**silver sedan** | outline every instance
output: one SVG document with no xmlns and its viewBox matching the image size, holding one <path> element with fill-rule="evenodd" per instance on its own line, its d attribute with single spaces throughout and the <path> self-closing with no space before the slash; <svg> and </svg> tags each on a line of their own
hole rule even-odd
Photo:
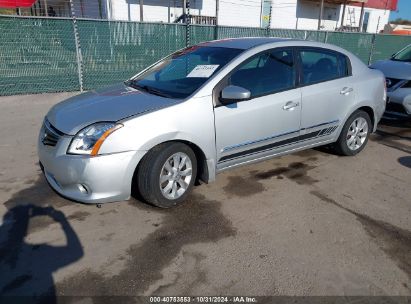
<svg viewBox="0 0 411 304">
<path fill-rule="evenodd" d="M 370 133 L 374 131 L 385 109 L 386 94 L 383 74 L 364 65 L 356 56 L 338 47 L 320 43 L 274 38 L 243 38 L 207 42 L 178 51 L 154 64 L 125 82 L 76 96 L 55 105 L 46 116 L 38 139 L 38 155 L 44 173 L 50 185 L 60 194 L 73 200 L 88 203 L 101 203 L 128 199 L 135 190 L 147 202 L 163 208 L 171 207 L 184 201 L 196 181 L 210 182 L 223 170 L 322 145 L 330 145 L 341 155 L 354 155 L 364 149 Z"/>
</svg>

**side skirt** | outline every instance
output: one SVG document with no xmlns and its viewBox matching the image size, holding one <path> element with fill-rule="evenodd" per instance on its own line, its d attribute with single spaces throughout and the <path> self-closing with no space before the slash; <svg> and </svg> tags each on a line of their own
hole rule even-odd
<svg viewBox="0 0 411 304">
<path fill-rule="evenodd" d="M 281 147 L 302 142 L 313 139 L 329 135 L 333 133 L 337 129 L 338 125 L 337 126 L 333 126 L 323 129 L 308 133 L 298 136 L 284 140 L 269 144 L 247 150 L 227 155 L 221 158 L 217 163 L 220 164 L 234 159 L 252 155 L 271 150 Z"/>
<path fill-rule="evenodd" d="M 290 154 L 304 150 L 328 144 L 335 142 L 335 139 L 329 139 L 327 140 L 326 140 L 310 144 L 301 147 L 288 150 L 276 153 L 271 154 L 266 156 L 260 157 L 242 162 L 236 163 L 220 169 L 217 169 L 216 173 L 218 174 L 218 173 L 234 168 L 241 166 L 247 165 L 264 161 L 273 158 L 281 156 Z"/>
</svg>

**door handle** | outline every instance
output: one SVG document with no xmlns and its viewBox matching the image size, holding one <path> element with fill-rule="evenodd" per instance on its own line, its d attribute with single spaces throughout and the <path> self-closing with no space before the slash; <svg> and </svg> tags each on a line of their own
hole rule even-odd
<svg viewBox="0 0 411 304">
<path fill-rule="evenodd" d="M 294 108 L 299 106 L 299 102 L 294 102 L 290 101 L 286 103 L 282 108 L 284 110 L 293 110 Z"/>
<path fill-rule="evenodd" d="M 340 94 L 345 95 L 349 95 L 351 91 L 352 93 L 353 89 L 353 88 L 348 87 L 344 87 L 340 92 Z"/>
</svg>

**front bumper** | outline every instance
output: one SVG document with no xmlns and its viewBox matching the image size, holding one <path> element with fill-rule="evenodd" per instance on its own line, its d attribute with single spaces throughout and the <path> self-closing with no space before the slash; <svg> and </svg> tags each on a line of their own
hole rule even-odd
<svg viewBox="0 0 411 304">
<path fill-rule="evenodd" d="M 388 100 L 387 107 L 386 111 L 391 112 L 389 111 L 396 112 L 397 112 L 408 115 L 411 115 L 411 88 L 399 88 L 395 90 L 387 93 Z"/>
<path fill-rule="evenodd" d="M 50 146 L 44 145 L 41 139 L 42 130 L 39 137 L 38 144 L 38 152 L 39 160 L 43 168 L 44 174 L 48 182 L 53 189 L 63 196 L 73 200 L 85 203 L 104 203 L 129 199 L 131 192 L 131 188 L 132 178 L 136 167 L 145 153 L 144 151 L 131 151 L 119 153 L 103 155 L 92 157 L 85 155 L 72 155 L 66 154 L 67 149 L 73 137 L 64 135 L 59 140 L 56 146 Z"/>
</svg>

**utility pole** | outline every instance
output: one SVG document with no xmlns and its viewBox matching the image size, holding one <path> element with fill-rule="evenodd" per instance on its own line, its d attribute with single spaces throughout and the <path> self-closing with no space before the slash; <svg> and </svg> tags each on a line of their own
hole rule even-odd
<svg viewBox="0 0 411 304">
<path fill-rule="evenodd" d="M 143 14 L 144 0 L 139 0 L 140 10 L 140 22 L 143 22 L 144 21 Z"/>
<path fill-rule="evenodd" d="M 49 16 L 48 13 L 48 9 L 47 0 L 44 0 L 45 12 L 45 16 L 49 17 L 47 16 Z"/>
<path fill-rule="evenodd" d="M 100 19 L 103 19 L 102 9 L 102 5 L 101 0 L 98 0 L 99 14 Z"/>
<path fill-rule="evenodd" d="M 172 22 L 171 21 L 170 19 L 171 9 L 171 2 L 170 4 L 171 0 L 169 0 L 168 3 L 168 23 Z"/>
<path fill-rule="evenodd" d="M 183 21 L 185 25 L 186 23 L 186 4 L 187 6 L 186 0 L 183 0 L 182 9 L 183 7 Z"/>
<path fill-rule="evenodd" d="M 216 14 L 215 25 L 218 26 L 218 22 L 219 8 L 219 0 L 216 0 Z"/>
<path fill-rule="evenodd" d="M 343 9 L 341 21 L 341 29 L 343 29 L 344 25 L 345 12 L 346 8 L 347 0 L 345 0 L 344 4 L 343 5 Z"/>
<path fill-rule="evenodd" d="M 321 23 L 323 15 L 324 4 L 324 0 L 321 0 L 320 8 L 319 12 L 318 25 L 318 30 L 322 29 L 321 28 Z"/>
<path fill-rule="evenodd" d="M 360 17 L 359 26 L 358 32 L 362 32 L 362 26 L 364 15 L 364 8 L 365 4 L 366 3 L 362 2 L 361 9 Z"/>
<path fill-rule="evenodd" d="M 217 40 L 218 38 L 218 23 L 219 7 L 219 0 L 216 0 L 216 15 L 215 22 L 214 35 L 214 39 Z"/>
<path fill-rule="evenodd" d="M 69 0 L 70 6 L 71 15 L 73 23 L 74 36 L 76 51 L 77 65 L 78 71 L 79 87 L 81 92 L 83 92 L 83 75 L 82 58 L 82 54 L 81 49 L 80 40 L 78 32 L 78 29 L 76 17 L 73 0 Z"/>
<path fill-rule="evenodd" d="M 112 5 L 111 0 L 106 0 L 107 14 L 107 19 L 110 20 L 112 19 Z"/>
</svg>

